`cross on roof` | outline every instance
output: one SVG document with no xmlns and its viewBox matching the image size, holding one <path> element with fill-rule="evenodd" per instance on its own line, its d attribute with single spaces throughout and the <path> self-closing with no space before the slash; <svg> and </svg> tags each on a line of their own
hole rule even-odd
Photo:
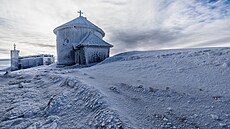
<svg viewBox="0 0 230 129">
<path fill-rule="evenodd" d="M 16 50 L 16 44 L 14 44 L 14 50 Z"/>
<path fill-rule="evenodd" d="M 80 16 L 84 13 L 80 10 L 78 13 L 80 14 Z"/>
</svg>

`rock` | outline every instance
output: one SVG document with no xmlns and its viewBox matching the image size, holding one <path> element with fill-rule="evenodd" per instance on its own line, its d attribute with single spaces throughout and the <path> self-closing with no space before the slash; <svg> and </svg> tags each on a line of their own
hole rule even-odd
<svg viewBox="0 0 230 129">
<path fill-rule="evenodd" d="M 213 99 L 218 100 L 222 98 L 222 96 L 212 96 Z"/>
<path fill-rule="evenodd" d="M 73 80 L 69 80 L 67 84 L 69 87 L 73 88 L 75 86 L 76 82 Z"/>
<path fill-rule="evenodd" d="M 193 115 L 195 118 L 199 116 L 196 114 Z"/>
<path fill-rule="evenodd" d="M 223 123 L 219 123 L 220 126 L 224 128 L 225 127 L 227 127 L 227 124 Z"/>
<path fill-rule="evenodd" d="M 18 85 L 18 88 L 23 88 L 23 86 L 20 82 Z"/>
<path fill-rule="evenodd" d="M 118 87 L 113 87 L 115 86 L 109 88 L 109 89 L 114 92 L 116 93 L 120 93 L 120 91 L 116 88 Z"/>
<path fill-rule="evenodd" d="M 149 87 L 149 92 L 154 92 L 154 89 L 151 87 Z"/>
<path fill-rule="evenodd" d="M 226 62 L 221 65 L 224 67 L 230 67 L 230 63 L 226 63 Z"/>
<path fill-rule="evenodd" d="M 140 85 L 136 88 L 143 88 L 143 85 Z"/>
<path fill-rule="evenodd" d="M 216 115 L 212 114 L 210 115 L 213 120 L 220 120 L 220 118 Z"/>
<path fill-rule="evenodd" d="M 174 110 L 170 107 L 168 107 L 167 110 L 172 111 Z"/>
<path fill-rule="evenodd" d="M 91 79 L 95 79 L 95 78 L 90 76 L 89 78 Z"/>
<path fill-rule="evenodd" d="M 165 117 L 164 116 L 163 121 L 167 121 L 169 120 Z"/>
<path fill-rule="evenodd" d="M 155 89 L 151 87 L 149 87 L 149 92 L 157 93 L 156 92 L 160 89 Z"/>
</svg>

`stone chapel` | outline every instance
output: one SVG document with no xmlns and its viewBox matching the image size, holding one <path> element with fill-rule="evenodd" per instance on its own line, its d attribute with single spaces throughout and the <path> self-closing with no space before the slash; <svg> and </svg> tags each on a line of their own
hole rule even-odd
<svg viewBox="0 0 230 129">
<path fill-rule="evenodd" d="M 100 62 L 109 57 L 110 49 L 110 48 L 114 46 L 110 44 L 103 40 L 104 35 L 105 37 L 105 32 L 100 28 L 95 25 L 91 22 L 85 17 L 82 16 L 82 12 L 80 11 L 79 10 L 80 16 L 54 29 L 54 34 L 56 34 L 57 56 L 57 65 L 61 65 L 68 66 L 77 64 L 82 65 L 86 65 L 94 63 Z"/>
</svg>

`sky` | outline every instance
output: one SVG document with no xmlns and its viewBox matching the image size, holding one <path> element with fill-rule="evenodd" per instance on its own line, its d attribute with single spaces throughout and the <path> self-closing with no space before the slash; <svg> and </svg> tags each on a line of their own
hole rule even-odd
<svg viewBox="0 0 230 129">
<path fill-rule="evenodd" d="M 46 53 L 44 54 L 52 54 L 56 55 L 56 37 L 52 30 L 61 25 L 79 16 L 78 11 L 82 10 L 85 17 L 96 25 L 104 30 L 106 34 L 104 39 L 115 46 L 110 50 L 112 55 L 122 52 L 129 51 L 136 51 L 183 48 L 212 47 L 230 47 L 230 0 L 0 0 L 0 58 L 10 58 L 9 52 L 13 47 L 14 42 L 20 50 L 21 56 Z"/>
</svg>

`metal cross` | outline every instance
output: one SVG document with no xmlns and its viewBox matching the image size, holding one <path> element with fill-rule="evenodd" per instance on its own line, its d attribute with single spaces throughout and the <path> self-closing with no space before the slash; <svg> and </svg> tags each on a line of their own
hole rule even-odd
<svg viewBox="0 0 230 129">
<path fill-rule="evenodd" d="M 84 13 L 80 10 L 78 13 L 80 14 L 80 16 Z"/>
<path fill-rule="evenodd" d="M 16 50 L 16 44 L 14 44 L 14 50 Z"/>
</svg>

